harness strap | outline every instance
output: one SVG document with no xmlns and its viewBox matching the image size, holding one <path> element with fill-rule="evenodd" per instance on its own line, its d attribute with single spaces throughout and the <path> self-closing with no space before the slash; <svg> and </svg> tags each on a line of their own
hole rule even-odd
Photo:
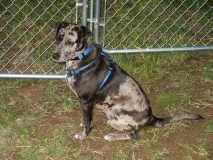
<svg viewBox="0 0 213 160">
<path fill-rule="evenodd" d="M 99 82 L 99 85 L 98 90 L 104 89 L 102 88 L 107 84 L 109 80 L 112 75 L 113 71 L 114 71 L 113 64 L 115 64 L 115 63 L 109 54 L 100 50 L 100 55 L 103 56 L 108 63 L 109 66 L 107 71 L 104 75 L 103 79 Z M 73 76 L 77 76 L 84 72 L 85 71 L 92 67 L 96 64 L 97 58 L 94 59 L 85 65 L 78 67 L 80 68 L 72 69 L 67 69 L 66 73 L 67 77 Z M 92 51 L 95 46 L 94 44 L 88 47 L 81 53 L 77 56 L 76 55 L 75 59 L 84 60 Z"/>
<path fill-rule="evenodd" d="M 105 74 L 103 78 L 100 82 L 99 84 L 99 88 L 97 89 L 101 90 L 107 83 L 111 76 L 113 72 L 113 67 L 109 67 L 107 72 Z"/>
<path fill-rule="evenodd" d="M 74 76 L 76 76 L 80 74 L 90 68 L 94 65 L 95 65 L 96 61 L 96 59 L 93 60 L 87 64 L 78 68 L 74 69 L 67 69 L 67 74 L 66 72 L 67 76 L 67 77 Z"/>
<path fill-rule="evenodd" d="M 73 59 L 83 60 L 91 53 L 94 47 L 93 43 L 92 45 L 89 46 L 82 52 L 77 56 Z"/>
<path fill-rule="evenodd" d="M 101 56 L 103 56 L 109 64 L 109 65 L 108 69 L 103 78 L 100 82 L 99 84 L 99 88 L 97 89 L 101 90 L 108 82 L 114 71 L 113 64 L 115 64 L 115 63 L 111 56 L 105 52 L 101 51 Z"/>
</svg>

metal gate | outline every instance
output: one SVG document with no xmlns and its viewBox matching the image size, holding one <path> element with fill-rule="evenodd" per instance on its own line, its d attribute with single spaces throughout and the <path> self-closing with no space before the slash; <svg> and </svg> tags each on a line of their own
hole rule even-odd
<svg viewBox="0 0 213 160">
<path fill-rule="evenodd" d="M 103 39 L 104 46 L 107 48 L 168 48 L 201 47 L 213 46 L 213 1 L 207 0 L 137 0 L 108 0 L 106 6 L 106 16 L 104 32 Z"/>
<path fill-rule="evenodd" d="M 88 27 L 92 30 L 95 41 L 102 44 L 106 51 L 110 53 L 129 53 L 152 52 L 180 51 L 213 50 L 213 4 L 211 0 L 119 0 L 89 0 L 79 0 L 75 1 L 71 0 L 62 1 L 56 0 L 38 0 L 34 1 L 26 0 L 0 0 L 0 77 L 21 78 L 65 78 L 65 75 L 57 75 L 63 73 L 63 69 L 56 65 L 51 60 L 54 41 L 54 24 L 58 21 L 65 20 L 71 22 L 80 22 Z M 29 73 L 34 74 L 25 76 L 24 73 Z M 42 75 L 36 75 L 36 73 L 42 73 Z M 12 73 L 20 73 L 15 75 Z M 47 74 L 55 74 L 50 76 Z"/>
</svg>

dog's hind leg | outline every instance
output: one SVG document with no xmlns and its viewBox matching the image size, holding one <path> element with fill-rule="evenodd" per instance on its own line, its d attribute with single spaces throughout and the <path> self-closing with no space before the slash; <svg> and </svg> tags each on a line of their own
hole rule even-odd
<svg viewBox="0 0 213 160">
<path fill-rule="evenodd" d="M 138 131 L 134 130 L 133 131 L 121 133 L 110 133 L 104 136 L 104 139 L 108 141 L 112 141 L 125 140 L 136 139 L 138 135 L 137 136 L 137 132 Z"/>
<path fill-rule="evenodd" d="M 120 132 L 114 133 L 110 133 L 104 136 L 104 139 L 108 141 L 126 140 L 132 139 L 136 139 L 138 134 L 137 135 L 138 128 L 125 123 L 120 123 L 119 121 L 113 120 L 108 120 L 107 122 L 110 126 L 119 131 L 121 132 L 119 133 Z"/>
<path fill-rule="evenodd" d="M 129 133 L 110 133 L 104 136 L 104 138 L 105 140 L 110 141 L 127 140 L 131 139 L 131 135 L 130 137 Z"/>
</svg>

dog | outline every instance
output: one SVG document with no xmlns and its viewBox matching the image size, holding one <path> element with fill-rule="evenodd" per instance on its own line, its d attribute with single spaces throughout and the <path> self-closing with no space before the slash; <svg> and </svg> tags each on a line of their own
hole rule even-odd
<svg viewBox="0 0 213 160">
<path fill-rule="evenodd" d="M 93 119 L 93 109 L 97 106 L 102 109 L 108 119 L 107 123 L 118 132 L 106 134 L 103 139 L 110 141 L 121 140 L 126 140 L 134 138 L 137 138 L 139 130 L 144 126 L 151 125 L 159 127 L 172 122 L 186 119 L 197 120 L 202 118 L 199 114 L 195 114 L 183 112 L 170 117 L 160 118 L 153 115 L 149 100 L 143 89 L 141 87 L 138 82 L 125 71 L 106 53 L 102 49 L 100 45 L 92 42 L 90 30 L 85 26 L 63 22 L 57 22 L 55 29 L 56 33 L 56 47 L 53 54 L 53 61 L 57 63 L 66 63 L 67 76 L 66 80 L 69 87 L 79 99 L 83 117 L 83 131 L 74 135 L 74 138 L 81 140 L 85 139 L 88 135 L 93 127 L 92 123 Z"/>
</svg>

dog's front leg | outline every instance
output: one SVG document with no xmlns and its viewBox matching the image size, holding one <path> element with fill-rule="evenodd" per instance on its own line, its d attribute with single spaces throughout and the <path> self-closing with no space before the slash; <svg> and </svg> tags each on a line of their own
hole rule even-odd
<svg viewBox="0 0 213 160">
<path fill-rule="evenodd" d="M 80 103 L 82 111 L 83 119 L 83 123 L 82 128 L 83 126 L 83 132 L 75 134 L 74 138 L 75 137 L 77 139 L 81 140 L 85 139 L 87 135 L 88 135 L 92 128 L 92 120 L 93 108 L 93 104 L 91 102 L 83 100 L 81 100 Z"/>
</svg>

